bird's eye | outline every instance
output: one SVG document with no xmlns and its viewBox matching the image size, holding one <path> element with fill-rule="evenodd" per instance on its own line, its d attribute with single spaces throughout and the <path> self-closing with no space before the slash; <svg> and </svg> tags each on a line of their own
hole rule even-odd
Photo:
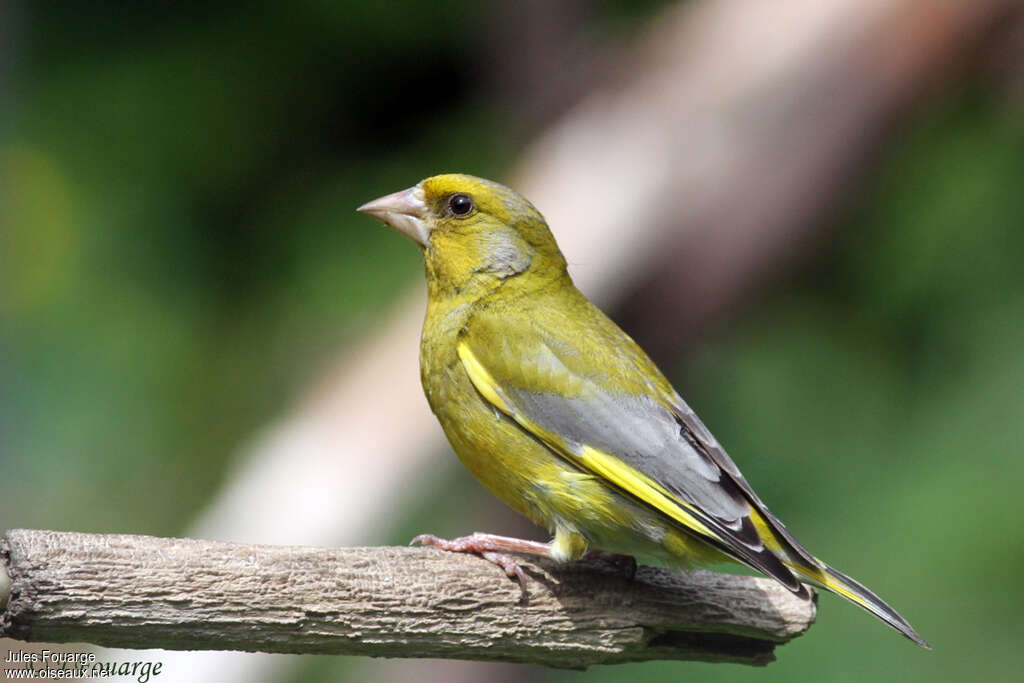
<svg viewBox="0 0 1024 683">
<path fill-rule="evenodd" d="M 473 201 L 468 195 L 459 193 L 451 196 L 448 201 L 448 208 L 452 215 L 459 217 L 468 215 L 474 209 Z"/>
</svg>

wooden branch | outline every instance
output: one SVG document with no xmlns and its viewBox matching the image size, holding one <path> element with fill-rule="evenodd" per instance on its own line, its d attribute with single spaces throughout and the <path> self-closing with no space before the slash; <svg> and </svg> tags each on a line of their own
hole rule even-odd
<svg viewBox="0 0 1024 683">
<path fill-rule="evenodd" d="M 577 668 L 593 665 L 660 659 L 766 664 L 774 659 L 773 647 L 804 633 L 815 619 L 815 603 L 797 599 L 773 580 L 700 571 L 685 575 L 642 566 L 634 580 L 601 563 L 556 564 L 525 559 L 529 598 L 522 602 L 520 589 L 499 568 L 481 558 L 422 548 L 321 548 L 237 544 L 199 540 L 10 529 L 0 545 L 0 627 L 0 637 L 49 642 L 83 642 L 129 648 L 202 649 L 408 657 L 435 657 L 521 662 Z"/>
</svg>

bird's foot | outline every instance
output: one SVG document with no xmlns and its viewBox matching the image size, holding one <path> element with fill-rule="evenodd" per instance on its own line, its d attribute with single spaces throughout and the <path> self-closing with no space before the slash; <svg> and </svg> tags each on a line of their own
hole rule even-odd
<svg viewBox="0 0 1024 683">
<path fill-rule="evenodd" d="M 622 572 L 627 579 L 634 579 L 637 572 L 638 564 L 634 556 L 609 552 L 595 549 L 586 552 L 581 559 L 592 561 L 601 561 L 612 565 Z"/>
<path fill-rule="evenodd" d="M 421 534 L 411 540 L 410 545 L 418 544 L 437 548 L 448 552 L 469 553 L 477 554 L 502 568 L 508 577 L 519 581 L 524 600 L 527 595 L 526 583 L 527 577 L 517 560 L 506 553 L 515 552 L 545 557 L 550 557 L 551 550 L 549 544 L 478 532 L 470 535 L 453 539 L 443 539 L 431 534 Z"/>
</svg>

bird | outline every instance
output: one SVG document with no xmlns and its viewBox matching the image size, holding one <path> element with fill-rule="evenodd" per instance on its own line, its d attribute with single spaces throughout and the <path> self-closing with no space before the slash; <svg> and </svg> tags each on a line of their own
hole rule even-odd
<svg viewBox="0 0 1024 683">
<path fill-rule="evenodd" d="M 577 289 L 568 272 L 566 260 L 543 216 L 527 199 L 504 185 L 471 175 L 452 173 L 427 177 L 411 187 L 363 204 L 357 210 L 381 221 L 413 240 L 423 252 L 428 295 L 420 349 L 421 382 L 428 402 L 453 449 L 467 469 L 494 495 L 553 535 L 548 544 L 479 532 L 450 540 L 423 533 L 412 541 L 450 551 L 477 554 L 498 565 L 525 587 L 525 575 L 513 553 L 523 553 L 563 562 L 604 556 L 635 570 L 635 555 L 685 569 L 732 560 L 773 578 L 799 598 L 812 599 L 807 584 L 826 589 L 861 607 L 925 649 L 930 646 L 901 615 L 869 589 L 811 554 L 760 499 L 728 454 L 637 343 Z"/>
</svg>

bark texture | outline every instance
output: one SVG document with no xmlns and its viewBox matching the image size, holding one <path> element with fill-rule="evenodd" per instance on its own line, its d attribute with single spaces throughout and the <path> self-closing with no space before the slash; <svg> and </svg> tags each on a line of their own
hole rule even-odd
<svg viewBox="0 0 1024 683">
<path fill-rule="evenodd" d="M 759 665 L 772 661 L 774 646 L 804 633 L 815 619 L 815 603 L 800 600 L 770 579 L 698 571 L 685 575 L 643 566 L 632 581 L 600 562 L 560 566 L 543 561 L 523 560 L 529 579 L 527 600 L 498 567 L 478 557 L 446 553 L 435 549 L 391 547 L 333 549 L 239 544 L 199 540 L 11 529 L 2 540 L 0 574 L 9 576 L 9 601 L 0 616 L 0 637 L 49 642 L 81 642 L 128 648 L 196 649 L 491 660 L 573 667 L 661 659 L 731 662 Z"/>
</svg>

